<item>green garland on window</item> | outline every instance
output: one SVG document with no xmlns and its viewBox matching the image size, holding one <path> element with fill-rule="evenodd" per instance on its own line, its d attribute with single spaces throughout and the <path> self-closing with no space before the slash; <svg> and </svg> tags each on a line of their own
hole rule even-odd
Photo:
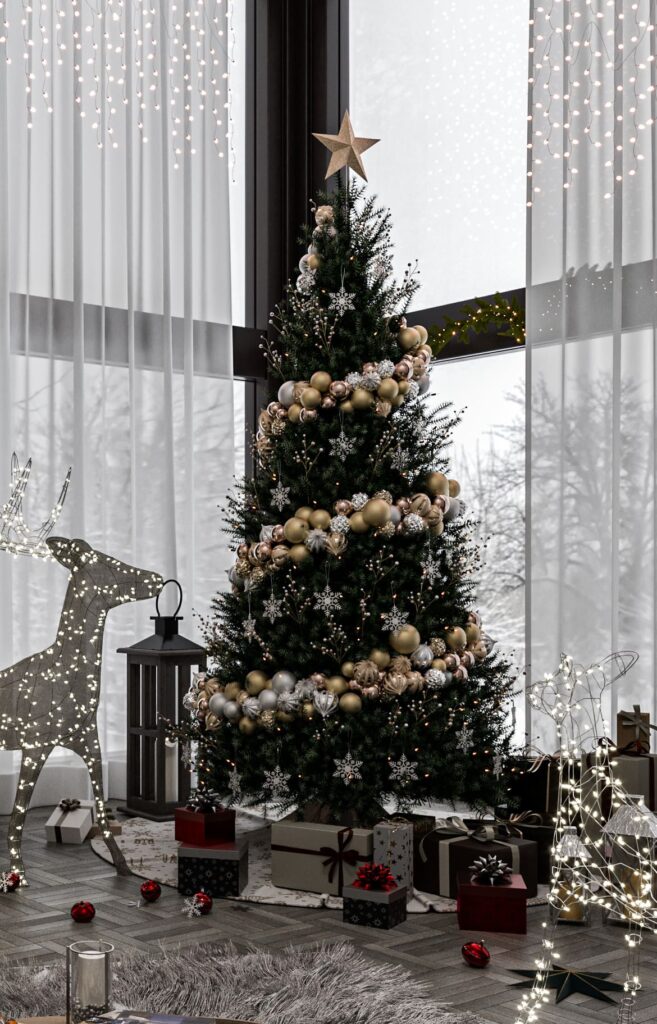
<svg viewBox="0 0 657 1024">
<path fill-rule="evenodd" d="M 435 325 L 429 328 L 429 343 L 436 357 L 451 341 L 455 340 L 463 344 L 468 344 L 470 332 L 483 334 L 495 331 L 500 338 L 512 338 L 517 345 L 525 342 L 525 319 L 523 310 L 515 297 L 510 300 L 497 292 L 491 301 L 475 298 L 473 303 L 464 306 L 460 320 L 447 317 L 442 327 Z"/>
</svg>

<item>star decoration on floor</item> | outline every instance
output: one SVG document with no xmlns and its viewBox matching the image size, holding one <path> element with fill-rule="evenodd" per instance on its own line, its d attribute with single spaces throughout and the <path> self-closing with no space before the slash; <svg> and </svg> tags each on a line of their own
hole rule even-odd
<svg viewBox="0 0 657 1024">
<path fill-rule="evenodd" d="M 363 780 L 360 772 L 363 762 L 355 759 L 348 753 L 344 759 L 334 759 L 334 763 L 336 767 L 333 777 L 341 778 L 345 785 L 349 785 L 353 781 Z"/>
<path fill-rule="evenodd" d="M 283 617 L 282 606 L 282 600 L 275 598 L 273 594 L 263 602 L 263 611 L 265 616 L 272 624 L 279 618 Z"/>
<path fill-rule="evenodd" d="M 575 994 L 581 994 L 608 1003 L 615 1004 L 615 1001 L 607 996 L 605 992 L 624 992 L 624 984 L 608 981 L 609 973 L 574 971 L 564 967 L 557 967 L 549 970 L 546 975 L 544 984 L 546 988 L 556 990 L 555 1005 Z M 535 970 L 514 970 L 511 972 L 530 980 L 517 983 L 512 987 L 519 988 L 532 988 L 535 982 L 536 974 Z"/>
<path fill-rule="evenodd" d="M 355 451 L 356 442 L 348 437 L 342 429 L 337 438 L 330 439 L 329 444 L 332 456 L 336 457 L 343 460 Z"/>
<path fill-rule="evenodd" d="M 326 175 L 327 179 L 339 170 L 348 166 L 367 182 L 367 177 L 361 155 L 380 140 L 367 138 L 355 137 L 348 110 L 343 117 L 339 133 L 335 135 L 312 133 L 314 137 L 332 153 Z"/>
<path fill-rule="evenodd" d="M 289 497 L 290 487 L 284 487 L 279 479 L 275 488 L 271 489 L 271 505 L 275 508 L 281 511 L 290 503 Z"/>
</svg>

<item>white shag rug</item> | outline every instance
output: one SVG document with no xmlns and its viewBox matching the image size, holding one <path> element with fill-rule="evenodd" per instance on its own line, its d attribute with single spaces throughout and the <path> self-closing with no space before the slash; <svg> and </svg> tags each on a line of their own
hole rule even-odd
<svg viewBox="0 0 657 1024">
<path fill-rule="evenodd" d="M 307 949 L 290 949 L 279 952 L 251 951 L 239 954 L 232 946 L 207 945 L 152 957 L 134 951 L 115 955 L 114 1008 L 198 1017 L 223 1017 L 268 1024 L 487 1024 L 481 1017 L 459 1012 L 430 998 L 426 985 L 400 966 L 371 961 L 347 942 Z M 46 1016 L 65 1013 L 65 967 L 63 958 L 53 965 L 14 965 L 10 960 L 0 964 L 0 1005 L 6 1017 Z"/>
<path fill-rule="evenodd" d="M 342 909 L 342 901 L 339 897 L 277 887 L 272 884 L 271 877 L 270 821 L 242 811 L 236 811 L 236 836 L 248 838 L 249 848 L 249 882 L 242 894 L 234 900 L 273 905 L 315 908 Z M 122 822 L 122 834 L 117 837 L 117 842 L 125 857 L 131 871 L 139 877 L 155 879 L 164 885 L 177 888 L 177 857 L 178 843 L 174 839 L 174 822 L 154 822 L 140 818 L 131 818 Z M 442 913 L 456 913 L 456 901 L 431 894 L 425 894 L 414 890 L 407 906 L 408 913 L 425 913 L 431 911 Z M 93 851 L 104 860 L 111 861 L 111 857 L 102 839 L 95 838 L 90 841 Z M 529 906 L 545 903 L 546 887 L 541 887 L 538 897 L 528 901 Z"/>
</svg>

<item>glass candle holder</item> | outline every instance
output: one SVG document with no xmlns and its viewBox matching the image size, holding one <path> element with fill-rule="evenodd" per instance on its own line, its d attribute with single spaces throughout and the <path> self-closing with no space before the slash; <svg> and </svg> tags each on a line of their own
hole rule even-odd
<svg viewBox="0 0 657 1024">
<path fill-rule="evenodd" d="M 67 949 L 66 994 L 67 998 L 67 1024 L 80 1024 L 90 1018 L 109 1011 L 111 996 L 111 958 L 114 948 L 111 944 L 98 940 L 86 940 L 71 944 Z"/>
</svg>

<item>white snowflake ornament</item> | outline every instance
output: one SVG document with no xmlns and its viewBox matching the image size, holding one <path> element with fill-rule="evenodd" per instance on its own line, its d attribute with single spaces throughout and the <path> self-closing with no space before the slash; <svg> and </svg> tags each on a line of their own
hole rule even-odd
<svg viewBox="0 0 657 1024">
<path fill-rule="evenodd" d="M 329 440 L 329 444 L 331 451 L 331 455 L 343 460 L 348 456 L 353 453 L 356 447 L 356 442 L 347 437 L 342 429 L 338 437 Z"/>
<path fill-rule="evenodd" d="M 228 787 L 232 797 L 233 801 L 238 801 L 241 797 L 241 778 L 235 766 L 229 773 Z"/>
<path fill-rule="evenodd" d="M 331 590 L 328 583 L 322 592 L 317 592 L 313 595 L 315 599 L 315 609 L 323 612 L 328 619 L 334 611 L 336 611 L 341 607 L 341 600 L 339 595 Z"/>
<path fill-rule="evenodd" d="M 337 767 L 332 777 L 341 778 L 345 785 L 349 785 L 354 781 L 362 780 L 362 776 L 360 772 L 363 762 L 353 758 L 350 752 L 342 759 L 334 759 L 334 763 Z"/>
<path fill-rule="evenodd" d="M 456 734 L 457 740 L 457 748 L 464 753 L 467 753 L 473 746 L 473 731 L 468 726 L 464 725 Z"/>
<path fill-rule="evenodd" d="M 275 488 L 271 489 L 271 505 L 279 511 L 281 511 L 290 504 L 289 495 L 290 487 L 284 487 L 281 481 L 279 480 Z"/>
<path fill-rule="evenodd" d="M 343 284 L 336 293 L 329 293 L 329 311 L 337 313 L 339 316 L 343 316 L 346 312 L 351 311 L 355 309 L 354 301 L 355 293 L 348 293 L 345 289 Z"/>
<path fill-rule="evenodd" d="M 493 758 L 493 763 L 492 770 L 493 774 L 497 779 L 503 775 L 504 763 L 504 757 L 502 753 L 496 752 Z"/>
<path fill-rule="evenodd" d="M 248 640 L 256 638 L 257 634 L 256 621 L 249 615 L 246 619 L 242 621 L 242 628 L 244 637 Z"/>
<path fill-rule="evenodd" d="M 429 552 L 425 560 L 420 563 L 423 571 L 423 575 L 427 580 L 429 584 L 433 586 L 437 582 L 441 581 L 442 577 L 442 573 L 439 559 L 435 557 Z"/>
<path fill-rule="evenodd" d="M 273 594 L 263 603 L 263 609 L 265 617 L 273 624 L 277 619 L 283 617 L 282 606 L 282 600 L 275 598 Z"/>
<path fill-rule="evenodd" d="M 202 916 L 203 910 L 202 912 L 203 903 L 197 899 L 196 895 L 192 896 L 192 897 L 185 899 L 181 912 L 190 919 Z"/>
<path fill-rule="evenodd" d="M 401 611 L 394 603 L 391 611 L 382 615 L 382 630 L 392 632 L 400 629 L 407 624 L 408 617 L 408 613 Z"/>
<path fill-rule="evenodd" d="M 390 781 L 395 782 L 405 785 L 413 781 L 417 781 L 418 777 L 416 770 L 418 765 L 417 762 L 411 762 L 407 759 L 406 755 L 402 755 L 399 760 L 390 762 Z"/>
<path fill-rule="evenodd" d="M 291 777 L 290 775 L 285 775 L 278 765 L 274 770 L 264 772 L 264 778 L 263 789 L 267 790 L 271 799 L 283 799 L 289 797 L 289 792 L 288 783 Z"/>
</svg>

